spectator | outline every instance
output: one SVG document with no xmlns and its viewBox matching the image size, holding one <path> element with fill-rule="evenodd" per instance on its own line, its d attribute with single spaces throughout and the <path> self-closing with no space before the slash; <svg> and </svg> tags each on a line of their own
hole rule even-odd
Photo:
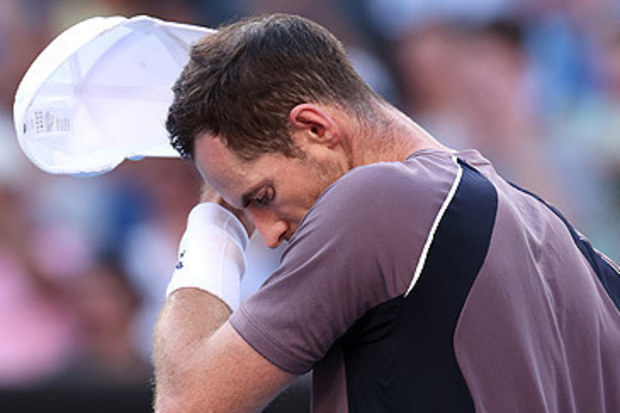
<svg viewBox="0 0 620 413">
<path fill-rule="evenodd" d="M 78 319 L 82 341 L 81 351 L 68 367 L 53 379 L 50 385 L 77 388 L 92 386 L 105 386 L 110 387 L 147 385 L 150 374 L 150 365 L 140 357 L 133 344 L 132 331 L 134 318 L 140 305 L 140 296 L 117 263 L 103 261 L 84 273 L 71 284 L 69 291 L 69 301 Z"/>
</svg>

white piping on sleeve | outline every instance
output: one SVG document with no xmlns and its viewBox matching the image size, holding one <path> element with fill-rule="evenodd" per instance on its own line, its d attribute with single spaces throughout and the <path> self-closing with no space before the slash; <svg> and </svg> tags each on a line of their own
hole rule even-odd
<svg viewBox="0 0 620 413">
<path fill-rule="evenodd" d="M 420 276 L 425 264 L 428 252 L 433 241 L 437 228 L 454 196 L 462 177 L 462 168 L 458 163 L 457 157 L 453 155 L 452 159 L 457 166 L 457 173 L 450 189 L 442 205 L 437 214 L 430 230 L 419 259 L 412 279 L 410 284 L 404 295 L 406 298 L 417 282 Z"/>
</svg>

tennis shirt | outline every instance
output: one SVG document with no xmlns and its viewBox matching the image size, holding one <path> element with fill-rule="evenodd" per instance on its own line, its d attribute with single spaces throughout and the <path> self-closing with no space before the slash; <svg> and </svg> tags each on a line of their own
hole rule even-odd
<svg viewBox="0 0 620 413">
<path fill-rule="evenodd" d="M 556 211 L 539 198 L 505 181 L 477 151 L 468 150 L 453 154 L 427 148 L 412 154 L 405 162 L 381 163 L 355 168 L 325 190 L 303 220 L 283 254 L 280 266 L 255 293 L 231 316 L 230 323 L 249 344 L 270 361 L 288 372 L 300 374 L 313 369 L 313 412 L 620 412 L 620 351 L 619 278 L 617 266 L 595 251 Z"/>
</svg>

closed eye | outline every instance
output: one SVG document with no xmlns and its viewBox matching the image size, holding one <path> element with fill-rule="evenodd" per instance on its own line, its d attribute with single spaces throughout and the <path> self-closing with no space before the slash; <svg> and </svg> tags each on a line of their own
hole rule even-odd
<svg viewBox="0 0 620 413">
<path fill-rule="evenodd" d="M 264 207 L 268 205 L 272 202 L 275 197 L 275 189 L 270 186 L 260 192 L 252 201 L 253 204 L 260 207 Z"/>
</svg>

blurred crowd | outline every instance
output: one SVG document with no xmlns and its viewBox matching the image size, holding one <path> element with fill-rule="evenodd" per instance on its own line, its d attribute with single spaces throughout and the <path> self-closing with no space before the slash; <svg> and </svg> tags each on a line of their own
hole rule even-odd
<svg viewBox="0 0 620 413">
<path fill-rule="evenodd" d="M 201 182 L 191 166 L 178 159 L 148 159 L 138 162 L 127 161 L 111 173 L 99 177 L 77 178 L 46 175 L 30 164 L 17 145 L 12 120 L 13 97 L 21 76 L 40 51 L 63 30 L 81 20 L 96 15 L 145 15 L 213 27 L 242 16 L 271 12 L 302 14 L 328 27 L 342 40 L 359 72 L 379 94 L 403 110 L 443 142 L 455 148 L 475 147 L 510 180 L 535 192 L 560 209 L 579 230 L 591 239 L 597 249 L 620 262 L 620 2 L 614 0 L 175 0 L 0 0 L 0 388 L 13 388 L 147 385 L 151 375 L 150 354 L 151 333 L 176 257 L 176 249 L 189 210 L 197 200 Z"/>
</svg>

